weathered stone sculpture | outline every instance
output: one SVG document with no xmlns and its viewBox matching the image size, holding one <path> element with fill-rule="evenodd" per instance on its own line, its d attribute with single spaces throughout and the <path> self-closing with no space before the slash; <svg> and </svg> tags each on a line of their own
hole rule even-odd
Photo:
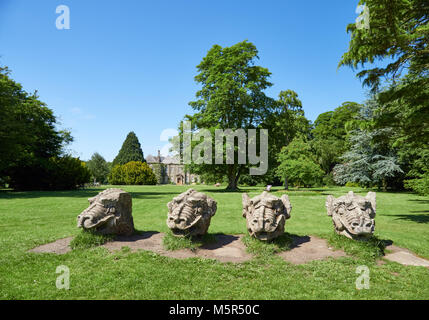
<svg viewBox="0 0 429 320">
<path fill-rule="evenodd" d="M 336 233 L 352 239 L 363 239 L 373 235 L 375 225 L 376 205 L 376 192 L 370 192 L 364 197 L 357 195 L 355 195 L 351 190 L 347 195 L 335 198 L 331 195 L 327 197 L 326 206 L 328 215 L 333 217 L 332 218 Z"/>
<path fill-rule="evenodd" d="M 134 226 L 132 214 L 132 199 L 130 194 L 120 189 L 108 189 L 101 192 L 96 196 L 88 199 L 90 206 L 77 217 L 77 226 L 87 230 L 91 230 L 101 234 L 131 235 L 134 231 Z"/>
<path fill-rule="evenodd" d="M 251 236 L 264 241 L 269 241 L 283 234 L 284 232 L 285 221 L 290 218 L 290 214 L 292 207 L 287 195 L 283 195 L 279 198 L 265 191 L 262 194 L 250 199 L 247 193 L 244 193 L 242 197 L 243 201 L 243 217 L 245 217 L 247 222 L 247 228 L 250 235 Z"/>
<path fill-rule="evenodd" d="M 217 205 L 216 201 L 204 194 L 193 189 L 190 189 L 174 198 L 167 204 L 168 210 L 167 224 L 174 236 L 194 236 L 206 234 L 209 227 L 212 215 L 213 217 L 217 209 Z"/>
</svg>

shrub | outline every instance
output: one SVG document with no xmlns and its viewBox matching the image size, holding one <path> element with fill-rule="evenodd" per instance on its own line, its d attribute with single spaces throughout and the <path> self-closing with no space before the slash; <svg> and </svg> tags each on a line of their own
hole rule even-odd
<svg viewBox="0 0 429 320">
<path fill-rule="evenodd" d="M 82 186 L 86 183 L 90 181 L 91 174 L 84 162 L 83 162 L 77 158 L 74 158 L 70 156 L 64 156 L 66 157 L 54 158 L 50 159 L 54 165 L 54 171 L 51 178 L 51 183 L 52 189 L 59 189 L 63 190 L 74 189 Z"/>
<path fill-rule="evenodd" d="M 310 145 L 301 138 L 295 138 L 287 147 L 283 147 L 277 158 L 280 163 L 276 170 L 277 177 L 283 181 L 287 177 L 289 184 L 296 186 L 302 186 L 307 187 L 316 185 L 321 181 L 324 175 L 323 171 L 315 160 Z"/>
<path fill-rule="evenodd" d="M 417 179 L 413 179 L 405 181 L 404 184 L 406 188 L 411 189 L 420 195 L 429 195 L 429 171 L 428 171 L 419 178 Z"/>
<path fill-rule="evenodd" d="M 111 184 L 116 185 L 120 185 L 125 184 L 123 169 L 123 166 L 121 165 L 115 165 L 112 169 L 109 175 L 108 179 Z"/>
<path fill-rule="evenodd" d="M 333 178 L 333 177 L 332 173 L 328 173 L 330 174 L 325 175 L 323 178 L 322 182 L 324 186 L 335 186 L 336 184 Z"/>
<path fill-rule="evenodd" d="M 75 189 L 82 186 L 86 183 L 90 181 L 90 173 L 83 162 L 77 158 L 72 157 L 67 155 L 62 157 L 53 157 L 48 159 L 44 159 L 30 163 L 24 166 L 15 168 L 11 173 L 10 178 L 10 186 L 17 190 L 68 190 Z"/>
<path fill-rule="evenodd" d="M 132 161 L 122 165 L 118 165 L 114 166 L 109 177 L 109 183 L 116 185 L 120 184 L 131 185 L 154 185 L 157 183 L 157 179 L 151 168 L 145 163 L 137 161 Z"/>
<path fill-rule="evenodd" d="M 346 183 L 345 186 L 347 187 L 351 187 L 356 188 L 360 187 L 359 183 L 357 182 L 350 182 L 350 181 Z"/>
</svg>

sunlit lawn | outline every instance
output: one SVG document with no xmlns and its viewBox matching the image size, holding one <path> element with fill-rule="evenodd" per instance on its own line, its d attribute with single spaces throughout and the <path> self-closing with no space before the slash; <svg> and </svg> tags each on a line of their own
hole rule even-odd
<svg viewBox="0 0 429 320">
<path fill-rule="evenodd" d="M 429 269 L 421 267 L 407 267 L 391 262 L 378 266 L 375 259 L 355 256 L 335 260 L 317 261 L 298 266 L 287 263 L 274 255 L 236 265 L 195 258 L 180 260 L 159 256 L 150 252 L 131 253 L 126 250 L 113 254 L 102 248 L 75 250 L 64 255 L 27 253 L 26 251 L 36 246 L 80 233 L 76 226 L 76 216 L 88 206 L 87 198 L 96 195 L 102 188 L 63 192 L 24 192 L 0 191 L 0 298 L 5 299 L 356 299 L 429 299 Z M 408 193 L 391 193 L 377 192 L 376 236 L 382 240 L 390 240 L 399 246 L 405 247 L 424 257 L 429 258 L 429 197 L 422 197 Z M 320 188 L 287 191 L 293 207 L 292 218 L 286 222 L 286 232 L 295 235 L 315 235 L 325 238 L 332 238 L 333 230 L 331 218 L 326 215 L 325 202 L 327 194 L 341 196 L 352 188 Z M 120 187 L 132 194 L 134 223 L 137 230 L 166 232 L 167 202 L 190 186 L 126 186 Z M 241 214 L 241 192 L 232 193 L 213 186 L 196 185 L 192 187 L 213 197 L 218 203 L 218 210 L 212 220 L 209 233 L 246 234 L 245 221 Z M 55 271 L 58 265 L 67 265 L 71 271 L 70 290 L 58 290 L 55 285 L 57 275 Z M 370 269 L 370 290 L 356 290 L 356 267 L 360 265 L 367 265 Z M 251 197 L 263 191 L 261 187 L 242 187 Z M 281 195 L 284 191 L 274 187 L 274 194 Z M 366 194 L 366 190 L 353 188 L 360 194 Z"/>
</svg>

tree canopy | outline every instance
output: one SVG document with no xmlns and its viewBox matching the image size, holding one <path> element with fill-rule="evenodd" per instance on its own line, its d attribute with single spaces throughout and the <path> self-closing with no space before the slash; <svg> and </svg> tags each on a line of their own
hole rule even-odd
<svg viewBox="0 0 429 320">
<path fill-rule="evenodd" d="M 360 0 L 358 4 L 367 6 L 370 14 L 370 29 L 358 28 L 355 22 L 348 25 L 347 31 L 351 33 L 351 39 L 348 50 L 341 59 L 339 66 L 350 66 L 355 68 L 368 66 L 378 60 L 389 60 L 385 67 L 370 67 L 359 72 L 358 76 L 364 79 L 364 84 L 369 86 L 373 89 L 377 89 L 381 83 L 382 78 L 395 80 L 402 76 L 405 71 L 411 75 L 418 76 L 427 75 L 429 64 L 429 52 L 428 48 L 429 40 L 429 2 L 425 0 Z M 428 78 L 423 82 L 428 83 Z"/>
<path fill-rule="evenodd" d="M 89 172 L 82 162 L 78 159 L 64 153 L 64 147 L 73 140 L 68 131 L 57 129 L 57 120 L 52 110 L 47 107 L 45 103 L 39 100 L 36 93 L 30 94 L 25 91 L 20 84 L 11 79 L 9 70 L 5 67 L 0 67 L 0 179 L 9 183 L 10 187 L 20 190 L 39 190 L 74 189 L 89 181 Z"/>
<path fill-rule="evenodd" d="M 194 80 L 201 85 L 201 89 L 196 94 L 197 100 L 188 103 L 197 113 L 185 117 L 191 121 L 194 129 L 210 129 L 213 133 L 215 129 L 251 129 L 260 127 L 275 107 L 275 101 L 265 95 L 264 90 L 272 85 L 268 79 L 271 74 L 267 69 L 254 64 L 258 56 L 258 51 L 252 43 L 244 41 L 229 47 L 213 46 L 197 67 L 198 73 Z M 218 164 L 214 166 L 206 164 L 192 164 L 192 172 L 201 173 L 210 172 L 215 175 L 228 177 L 228 189 L 236 189 L 240 175 L 248 165 L 236 163 L 232 164 Z"/>
<path fill-rule="evenodd" d="M 133 161 L 145 162 L 142 149 L 139 141 L 135 133 L 131 131 L 127 136 L 123 143 L 121 148 L 118 154 L 113 161 L 113 166 L 118 165 L 122 165 L 127 163 Z"/>
<path fill-rule="evenodd" d="M 415 178 L 409 186 L 425 185 L 429 183 L 417 179 L 427 179 L 426 173 L 429 169 L 429 100 L 429 2 L 425 0 L 362 0 L 358 3 L 366 5 L 370 14 L 370 29 L 357 28 L 355 23 L 350 24 L 346 29 L 352 33 L 349 48 L 340 61 L 339 66 L 349 66 L 354 69 L 363 68 L 357 75 L 364 80 L 363 84 L 371 88 L 376 97 L 379 107 L 372 122 L 372 129 L 377 130 L 389 130 L 390 136 L 381 135 L 397 153 L 408 178 Z"/>
<path fill-rule="evenodd" d="M 87 166 L 91 174 L 92 179 L 97 182 L 103 183 L 107 182 L 107 178 L 110 170 L 109 171 L 109 166 L 105 159 L 98 153 L 94 153 L 89 161 L 87 161 Z"/>
<path fill-rule="evenodd" d="M 282 149 L 278 156 L 279 164 L 276 171 L 277 176 L 283 179 L 287 179 L 289 183 L 298 186 L 303 186 L 307 187 L 320 182 L 324 174 L 320 167 L 316 162 L 310 146 L 301 137 L 297 137 L 287 146 Z"/>
<path fill-rule="evenodd" d="M 9 77 L 10 71 L 5 67 L 0 67 L 0 155 L 0 174 L 7 175 L 8 171 L 15 167 L 30 164 L 38 159 L 47 159 L 61 154 L 65 145 L 73 140 L 69 132 L 56 129 L 57 121 L 52 110 L 47 107 L 46 104 L 40 101 L 36 93 L 30 94 L 24 91 L 21 85 Z"/>
<path fill-rule="evenodd" d="M 329 174 L 336 164 L 340 163 L 339 157 L 345 152 L 347 147 L 346 143 L 347 133 L 347 124 L 354 120 L 359 113 L 361 105 L 355 102 L 344 102 L 341 106 L 337 107 L 334 111 L 330 111 L 320 114 L 314 122 L 314 129 L 311 131 L 312 139 L 310 143 L 317 157 L 318 162 L 327 175 Z"/>
</svg>

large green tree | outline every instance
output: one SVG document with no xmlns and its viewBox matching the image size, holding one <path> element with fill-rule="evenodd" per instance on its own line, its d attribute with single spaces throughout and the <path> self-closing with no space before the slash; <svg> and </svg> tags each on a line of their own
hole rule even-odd
<svg viewBox="0 0 429 320">
<path fill-rule="evenodd" d="M 12 188 L 21 190 L 72 189 L 80 186 L 89 181 L 89 172 L 80 160 L 65 154 L 64 149 L 65 145 L 72 141 L 72 137 L 68 131 L 57 130 L 57 120 L 52 110 L 39 100 L 36 93 L 31 94 L 26 92 L 19 83 L 10 78 L 10 71 L 6 68 L 0 68 L 0 180 L 8 182 Z"/>
<path fill-rule="evenodd" d="M 429 2 L 425 0 L 362 0 L 358 3 L 366 5 L 369 10 L 370 24 L 370 29 L 359 28 L 353 23 L 346 28 L 352 34 L 348 52 L 343 55 L 339 65 L 362 69 L 357 75 L 364 80 L 364 85 L 369 86 L 373 92 L 379 92 L 377 97 L 380 107 L 377 111 L 378 116 L 374 120 L 374 129 L 382 129 L 393 128 L 389 139 L 392 146 L 398 149 L 398 154 L 405 165 L 407 176 L 424 179 L 429 168 L 428 160 L 429 144 L 429 77 Z"/>
<path fill-rule="evenodd" d="M 109 166 L 105 159 L 98 153 L 96 153 L 98 152 L 94 153 L 89 161 L 87 161 L 87 167 L 89 170 L 91 174 L 92 179 L 96 182 L 103 183 L 107 182 L 108 175 L 110 170 L 109 171 Z"/>
<path fill-rule="evenodd" d="M 279 165 L 276 171 L 277 176 L 283 179 L 287 179 L 289 183 L 298 186 L 308 187 L 320 182 L 324 174 L 317 162 L 309 144 L 305 142 L 302 137 L 297 137 L 287 146 L 282 148 L 281 152 L 278 155 Z"/>
<path fill-rule="evenodd" d="M 38 98 L 36 93 L 31 94 L 26 92 L 21 85 L 10 78 L 10 71 L 5 67 L 0 67 L 0 175 L 7 175 L 10 169 L 30 164 L 38 159 L 47 159 L 51 157 L 58 156 L 62 153 L 64 145 L 72 141 L 72 139 L 69 132 L 56 129 L 57 120 L 52 111 L 42 102 Z"/>
<path fill-rule="evenodd" d="M 342 184 L 349 182 L 355 182 L 366 187 L 377 185 L 377 186 L 386 190 L 388 186 L 388 180 L 404 173 L 399 165 L 397 156 L 392 150 L 384 150 L 378 145 L 374 143 L 374 135 L 379 134 L 379 130 L 370 131 L 362 130 L 357 130 L 352 132 L 350 137 L 351 149 L 342 156 L 343 163 L 339 164 L 334 167 L 334 179 L 337 183 Z"/>
<path fill-rule="evenodd" d="M 429 1 L 425 0 L 362 0 L 358 3 L 369 7 L 370 29 L 358 28 L 355 23 L 349 24 L 347 29 L 351 34 L 351 38 L 348 51 L 342 57 L 339 66 L 348 66 L 361 69 L 357 76 L 364 80 L 364 84 L 370 87 L 374 92 L 379 91 L 381 86 L 383 87 L 378 97 L 382 107 L 377 121 L 379 126 L 392 126 L 396 128 L 397 133 L 395 137 L 397 143 L 411 143 L 410 147 L 421 147 L 429 143 L 429 130 L 427 125 L 429 118 Z M 375 61 L 380 61 L 376 66 Z"/>
<path fill-rule="evenodd" d="M 374 98 L 367 101 L 365 105 L 361 108 L 360 115 L 350 125 L 355 128 L 348 134 L 348 141 L 349 149 L 340 157 L 341 163 L 336 165 L 333 171 L 334 179 L 337 183 L 342 184 L 349 182 L 355 182 L 366 187 L 376 185 L 381 188 L 394 187 L 398 180 L 403 176 L 403 172 L 396 150 L 391 146 L 386 138 L 394 134 L 393 128 L 376 129 L 373 125 L 378 107 Z"/>
<path fill-rule="evenodd" d="M 269 167 L 267 173 L 262 176 L 252 176 L 245 172 L 241 174 L 240 182 L 249 185 L 255 185 L 259 183 L 279 185 L 283 183 L 287 190 L 287 176 L 282 182 L 276 174 L 276 168 L 279 166 L 278 155 L 282 148 L 288 145 L 297 135 L 307 140 L 311 134 L 311 125 L 309 120 L 305 116 L 301 101 L 298 95 L 295 91 L 289 89 L 280 92 L 276 101 L 272 105 L 272 109 L 270 110 L 261 126 L 269 130 L 269 136 L 268 157 Z"/>
<path fill-rule="evenodd" d="M 276 107 L 275 100 L 266 96 L 264 90 L 272 85 L 268 79 L 271 74 L 266 68 L 254 64 L 259 55 L 256 47 L 250 42 L 244 41 L 229 47 L 213 46 L 197 67 L 198 73 L 194 80 L 201 85 L 201 89 L 196 94 L 197 100 L 188 103 L 196 111 L 192 116 L 188 115 L 186 119 L 191 121 L 194 130 L 203 129 L 209 129 L 212 133 L 216 129 L 229 129 L 233 130 L 261 128 L 265 120 Z M 192 164 L 192 171 L 198 173 L 206 173 L 211 172 L 213 176 L 226 176 L 228 180 L 228 189 L 236 190 L 240 175 L 250 166 L 246 164 L 238 164 L 236 160 L 234 164 Z"/>
<path fill-rule="evenodd" d="M 264 127 L 269 128 L 270 132 L 269 159 L 270 168 L 268 172 L 266 183 L 276 184 L 275 177 L 284 180 L 278 183 L 283 183 L 286 190 L 288 187 L 288 176 L 283 176 L 281 177 L 275 173 L 280 163 L 279 160 L 278 155 L 283 148 L 293 141 L 296 136 L 306 140 L 310 138 L 311 134 L 311 126 L 310 122 L 305 116 L 301 101 L 297 93 L 292 90 L 286 90 L 280 92 L 277 100 L 275 104 L 275 109 L 269 114 L 264 123 Z"/>
<path fill-rule="evenodd" d="M 127 136 L 118 154 L 113 161 L 112 166 L 118 165 L 123 165 L 127 163 L 132 161 L 145 162 L 141 145 L 135 133 L 131 131 Z"/>
<path fill-rule="evenodd" d="M 325 174 L 329 174 L 336 164 L 340 163 L 340 157 L 347 149 L 346 141 L 347 135 L 347 123 L 354 120 L 359 113 L 361 106 L 360 104 L 353 102 L 345 102 L 333 111 L 331 111 L 320 114 L 314 123 L 314 128 L 311 133 L 312 137 L 310 144 L 316 155 L 321 168 L 325 171 Z"/>
<path fill-rule="evenodd" d="M 369 28 L 360 28 L 354 23 L 348 24 L 347 31 L 351 33 L 351 38 L 348 51 L 342 56 L 339 66 L 350 66 L 354 68 L 364 67 L 357 75 L 364 79 L 364 84 L 376 90 L 383 79 L 398 80 L 405 71 L 414 76 L 427 74 L 429 66 L 429 2 L 425 0 L 360 0 L 358 4 L 367 6 L 369 10 Z M 372 64 L 378 60 L 383 60 L 387 61 L 385 66 L 376 66 Z M 425 78 L 423 82 L 427 84 L 429 80 Z"/>
</svg>

